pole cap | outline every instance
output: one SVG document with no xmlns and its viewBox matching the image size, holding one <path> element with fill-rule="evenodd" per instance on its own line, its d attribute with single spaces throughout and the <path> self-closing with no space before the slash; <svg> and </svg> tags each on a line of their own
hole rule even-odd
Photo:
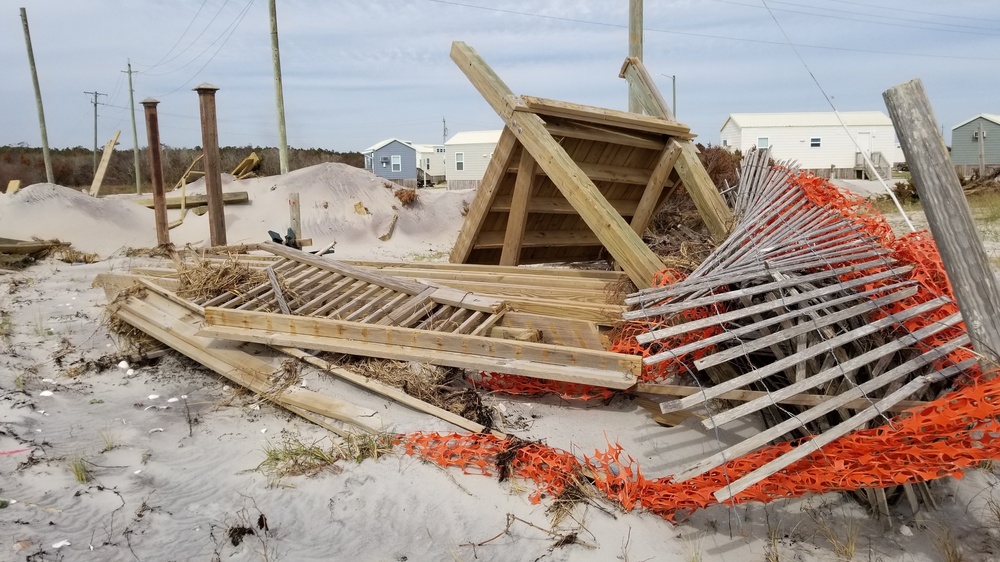
<svg viewBox="0 0 1000 562">
<path fill-rule="evenodd" d="M 147 106 L 154 106 L 161 102 L 157 99 L 150 97 L 148 97 L 140 102 L 142 105 Z"/>
<path fill-rule="evenodd" d="M 213 92 L 219 90 L 220 88 L 214 85 L 205 82 L 192 89 L 200 93 L 207 92 Z"/>
</svg>

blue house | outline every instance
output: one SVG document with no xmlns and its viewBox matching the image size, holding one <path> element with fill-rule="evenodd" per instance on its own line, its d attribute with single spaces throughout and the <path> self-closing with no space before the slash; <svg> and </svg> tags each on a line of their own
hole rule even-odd
<svg viewBox="0 0 1000 562">
<path fill-rule="evenodd" d="M 364 150 L 365 168 L 375 175 L 408 187 L 417 187 L 417 150 L 411 142 L 392 138 L 376 144 Z"/>
</svg>

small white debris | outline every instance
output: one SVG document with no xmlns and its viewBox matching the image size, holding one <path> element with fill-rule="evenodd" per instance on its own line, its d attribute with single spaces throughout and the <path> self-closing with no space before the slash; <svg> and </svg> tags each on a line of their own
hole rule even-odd
<svg viewBox="0 0 1000 562">
<path fill-rule="evenodd" d="M 166 401 L 169 403 L 174 403 L 178 401 L 179 399 L 175 397 L 173 397 L 169 399 Z"/>
<path fill-rule="evenodd" d="M 44 397 L 53 396 L 54 393 L 52 391 L 46 390 L 41 392 L 40 391 L 39 395 Z"/>
<path fill-rule="evenodd" d="M 135 471 L 134 470 L 134 474 L 138 475 L 139 474 L 143 471 L 140 469 Z"/>
<path fill-rule="evenodd" d="M 124 370 L 125 370 L 129 369 L 129 365 L 127 362 L 123 360 L 118 365 L 119 369 Z"/>
<path fill-rule="evenodd" d="M 69 541 L 65 540 L 52 544 L 52 548 L 57 549 L 67 546 L 70 546 L 71 544 Z"/>
<path fill-rule="evenodd" d="M 262 434 L 267 432 L 267 428 L 263 428 L 261 431 Z"/>
<path fill-rule="evenodd" d="M 189 397 L 186 395 L 182 395 L 181 397 L 182 399 L 186 399 Z"/>
<path fill-rule="evenodd" d="M 304 380 L 302 380 L 300 384 L 301 387 L 305 387 L 307 386 L 307 382 Z"/>
<path fill-rule="evenodd" d="M 109 343 L 105 345 L 107 346 L 105 347 L 109 348 L 113 345 Z"/>
<path fill-rule="evenodd" d="M 165 430 L 163 428 L 154 428 L 150 430 L 149 429 L 148 434 L 162 432 Z"/>
<path fill-rule="evenodd" d="M 259 404 L 255 404 L 251 406 L 251 409 L 256 411 L 261 409 Z"/>
<path fill-rule="evenodd" d="M 47 383 L 53 383 L 54 381 L 53 379 L 49 378 L 44 378 L 43 377 L 42 382 Z"/>
<path fill-rule="evenodd" d="M 38 410 L 37 412 L 40 414 L 44 414 L 45 412 L 45 410 Z"/>
<path fill-rule="evenodd" d="M 501 412 L 506 413 L 507 410 L 505 405 L 503 403 L 499 403 L 498 402 L 497 407 Z"/>
<path fill-rule="evenodd" d="M 159 398 L 159 395 L 155 394 L 152 394 L 148 396 L 149 401 L 150 400 L 155 400 Z"/>
<path fill-rule="evenodd" d="M 133 376 L 135 373 L 135 371 L 131 368 L 126 371 L 126 376 Z"/>
<path fill-rule="evenodd" d="M 909 527 L 905 525 L 901 525 L 899 528 L 900 533 L 904 536 L 910 537 L 914 536 L 912 531 Z"/>
</svg>

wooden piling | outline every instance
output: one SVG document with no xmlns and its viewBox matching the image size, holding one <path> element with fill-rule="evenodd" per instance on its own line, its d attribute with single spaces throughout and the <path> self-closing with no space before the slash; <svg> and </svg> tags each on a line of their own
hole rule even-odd
<svg viewBox="0 0 1000 562">
<path fill-rule="evenodd" d="M 167 222 L 166 206 L 161 158 L 157 111 L 158 99 L 148 98 L 141 102 L 144 108 L 147 132 L 150 174 L 153 192 L 154 213 L 157 243 L 160 247 L 169 243 L 169 232 Z"/>
<path fill-rule="evenodd" d="M 975 226 L 970 208 L 954 171 L 954 167 L 921 82 L 917 79 L 889 89 L 883 95 L 934 238 L 975 350 L 995 363 L 984 368 L 996 367 L 1000 359 L 1000 290 Z"/>
<path fill-rule="evenodd" d="M 221 170 L 216 113 L 215 95 L 219 88 L 206 82 L 193 89 L 199 94 L 199 100 L 203 145 L 204 162 L 211 246 L 223 246 L 227 244 L 221 178 Z"/>
</svg>

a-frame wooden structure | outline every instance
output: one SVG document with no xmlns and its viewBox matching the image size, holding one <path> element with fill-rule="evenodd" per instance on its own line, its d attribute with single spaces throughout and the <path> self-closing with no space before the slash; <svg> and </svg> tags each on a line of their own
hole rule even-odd
<svg viewBox="0 0 1000 562">
<path fill-rule="evenodd" d="M 639 87 L 645 115 L 514 94 L 473 49 L 462 42 L 453 43 L 451 57 L 506 124 L 450 258 L 450 262 L 509 265 L 561 261 L 585 261 L 610 256 L 639 288 L 649 287 L 655 273 L 664 265 L 640 238 L 658 208 L 681 185 L 687 189 L 714 238 L 723 239 L 733 216 L 697 158 L 689 127 L 676 123 L 639 60 L 627 59 L 623 75 Z"/>
</svg>

